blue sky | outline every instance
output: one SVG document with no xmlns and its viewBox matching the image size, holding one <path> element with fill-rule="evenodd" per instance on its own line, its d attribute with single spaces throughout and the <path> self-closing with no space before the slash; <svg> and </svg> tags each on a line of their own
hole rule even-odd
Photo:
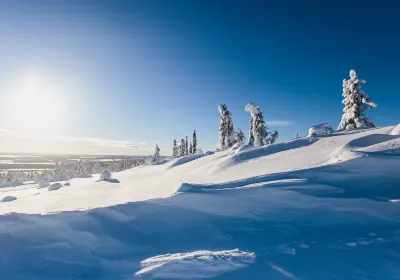
<svg viewBox="0 0 400 280">
<path fill-rule="evenodd" d="M 356 69 L 360 77 L 367 80 L 364 89 L 380 107 L 367 113 L 379 127 L 399 123 L 400 86 L 398 79 L 400 60 L 399 18 L 397 13 L 399 6 L 395 1 L 366 1 L 200 1 L 90 1 L 86 0 L 52 1 L 21 1 L 1 0 L 0 5 L 0 32 L 2 40 L 0 47 L 0 132 L 3 136 L 2 152 L 15 151 L 26 141 L 31 141 L 22 151 L 74 152 L 147 154 L 157 141 L 165 153 L 170 153 L 172 139 L 190 135 L 193 128 L 197 128 L 200 147 L 214 149 L 218 140 L 218 103 L 226 103 L 233 115 L 235 127 L 248 132 L 249 114 L 243 110 L 248 102 L 257 103 L 262 109 L 271 129 L 278 129 L 282 140 L 292 138 L 297 130 L 303 136 L 311 125 L 326 122 L 336 127 L 340 121 L 342 108 L 341 84 L 351 68 Z M 30 98 L 24 99 L 24 91 L 30 91 Z M 22 98 L 14 99 L 18 92 Z M 62 137 L 70 144 L 65 146 Z"/>
</svg>

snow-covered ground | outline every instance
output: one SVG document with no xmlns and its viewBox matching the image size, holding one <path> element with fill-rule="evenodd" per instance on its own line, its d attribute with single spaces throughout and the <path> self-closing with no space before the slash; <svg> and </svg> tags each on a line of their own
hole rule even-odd
<svg viewBox="0 0 400 280">
<path fill-rule="evenodd" d="M 393 126 L 373 129 L 338 132 L 324 136 L 297 139 L 257 148 L 243 147 L 237 149 L 180 158 L 155 166 L 140 167 L 114 174 L 109 181 L 97 181 L 99 176 L 70 180 L 70 186 L 63 185 L 52 191 L 34 184 L 0 189 L 0 279 L 280 279 L 400 279 L 400 137 Z"/>
</svg>

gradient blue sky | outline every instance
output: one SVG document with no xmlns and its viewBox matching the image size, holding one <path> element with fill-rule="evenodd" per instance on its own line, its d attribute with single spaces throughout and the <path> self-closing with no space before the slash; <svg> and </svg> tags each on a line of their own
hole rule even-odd
<svg viewBox="0 0 400 280">
<path fill-rule="evenodd" d="M 242 128 L 247 134 L 249 114 L 243 109 L 248 102 L 257 103 L 262 109 L 271 129 L 278 129 L 282 140 L 292 138 L 297 130 L 303 135 L 311 125 L 324 122 L 330 123 L 336 128 L 340 120 L 343 107 L 341 103 L 342 79 L 348 77 L 349 70 L 354 68 L 367 83 L 363 88 L 380 107 L 367 113 L 379 127 L 399 123 L 400 85 L 398 81 L 400 70 L 399 4 L 395 1 L 230 1 L 140 1 L 38 0 L 32 1 L 0 0 L 0 137 L 3 133 L 2 152 L 14 151 L 28 139 L 34 136 L 36 140 L 20 151 L 47 152 L 72 152 L 148 154 L 156 140 L 165 153 L 170 153 L 173 137 L 178 139 L 191 134 L 193 128 L 197 128 L 200 147 L 213 150 L 218 140 L 218 103 L 226 103 L 233 114 L 235 128 Z M 58 109 L 62 117 L 55 119 L 57 124 L 41 133 L 42 126 L 29 125 L 29 129 L 18 126 L 6 106 L 13 94 L 12 85 L 24 83 L 23 77 L 29 71 L 40 77 L 41 88 L 46 88 L 48 92 L 32 103 L 41 110 L 49 96 L 58 104 L 57 110 L 49 110 L 47 118 L 52 119 Z M 92 145 L 95 141 L 103 143 L 95 148 L 65 146 L 62 137 L 69 143 Z M 33 109 L 21 119 L 36 115 Z M 53 145 L 54 139 L 58 139 L 58 146 Z"/>
</svg>

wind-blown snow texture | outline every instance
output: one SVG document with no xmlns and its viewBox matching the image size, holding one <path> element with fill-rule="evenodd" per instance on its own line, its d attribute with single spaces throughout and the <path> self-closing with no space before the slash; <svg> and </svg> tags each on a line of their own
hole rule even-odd
<svg viewBox="0 0 400 280">
<path fill-rule="evenodd" d="M 330 135 L 298 139 L 257 148 L 248 146 L 200 156 L 188 156 L 158 165 L 135 168 L 112 175 L 120 184 L 104 181 L 96 182 L 96 177 L 70 180 L 71 185 L 50 192 L 36 184 L 0 189 L 0 253 L 0 279 L 272 279 L 397 279 L 400 274 L 400 135 L 392 135 L 393 127 L 336 132 Z M 16 197 L 12 201 L 3 197 Z"/>
</svg>

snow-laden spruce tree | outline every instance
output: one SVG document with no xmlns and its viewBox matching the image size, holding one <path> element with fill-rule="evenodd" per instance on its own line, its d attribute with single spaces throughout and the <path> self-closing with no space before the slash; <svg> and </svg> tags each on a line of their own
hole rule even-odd
<svg viewBox="0 0 400 280">
<path fill-rule="evenodd" d="M 224 150 L 230 147 L 234 144 L 234 134 L 233 121 L 231 116 L 231 112 L 228 110 L 226 104 L 222 104 L 218 106 L 218 109 L 220 113 L 220 137 L 218 145 L 219 150 Z"/>
<path fill-rule="evenodd" d="M 197 137 L 196 130 L 193 131 L 193 137 L 192 135 L 193 139 L 193 154 L 196 154 L 197 150 Z"/>
<path fill-rule="evenodd" d="M 185 151 L 185 141 L 182 137 L 180 147 L 180 156 L 184 156 L 186 152 Z"/>
<path fill-rule="evenodd" d="M 368 109 L 378 107 L 375 103 L 370 101 L 370 97 L 363 91 L 361 89 L 361 84 L 365 84 L 367 81 L 359 79 L 355 70 L 350 70 L 350 80 L 343 79 L 343 91 L 342 95 L 344 98 L 342 102 L 345 106 L 342 117 L 341 121 L 338 127 L 338 130 L 345 129 L 347 130 L 356 128 L 365 127 L 375 127 L 374 123 L 369 119 L 365 116 L 364 112 Z"/>
<path fill-rule="evenodd" d="M 299 133 L 297 131 L 295 134 L 295 139 L 298 139 L 299 137 Z"/>
<path fill-rule="evenodd" d="M 246 139 L 244 134 L 242 130 L 241 129 L 237 129 L 239 130 L 235 133 L 236 135 L 236 143 L 238 143 L 238 145 L 243 146 L 245 142 L 245 138 Z"/>
<path fill-rule="evenodd" d="M 251 116 L 250 124 L 249 141 L 249 145 L 254 145 L 255 147 L 259 147 L 269 143 L 268 142 L 267 136 L 268 137 L 267 127 L 265 125 L 265 123 L 261 109 L 256 104 L 250 103 L 245 106 L 245 111 L 250 112 Z"/>
<path fill-rule="evenodd" d="M 185 155 L 188 155 L 189 153 L 189 147 L 188 140 L 188 136 L 186 136 L 185 147 Z"/>
<path fill-rule="evenodd" d="M 158 163 L 160 159 L 160 150 L 157 144 L 156 143 L 155 152 L 153 156 L 153 163 Z"/>
<path fill-rule="evenodd" d="M 193 146 L 192 142 L 190 142 L 189 147 L 189 154 L 192 155 L 193 153 Z"/>
<path fill-rule="evenodd" d="M 175 138 L 173 141 L 173 151 L 172 155 L 175 157 L 179 156 L 178 155 L 178 151 L 177 142 Z"/>
</svg>

